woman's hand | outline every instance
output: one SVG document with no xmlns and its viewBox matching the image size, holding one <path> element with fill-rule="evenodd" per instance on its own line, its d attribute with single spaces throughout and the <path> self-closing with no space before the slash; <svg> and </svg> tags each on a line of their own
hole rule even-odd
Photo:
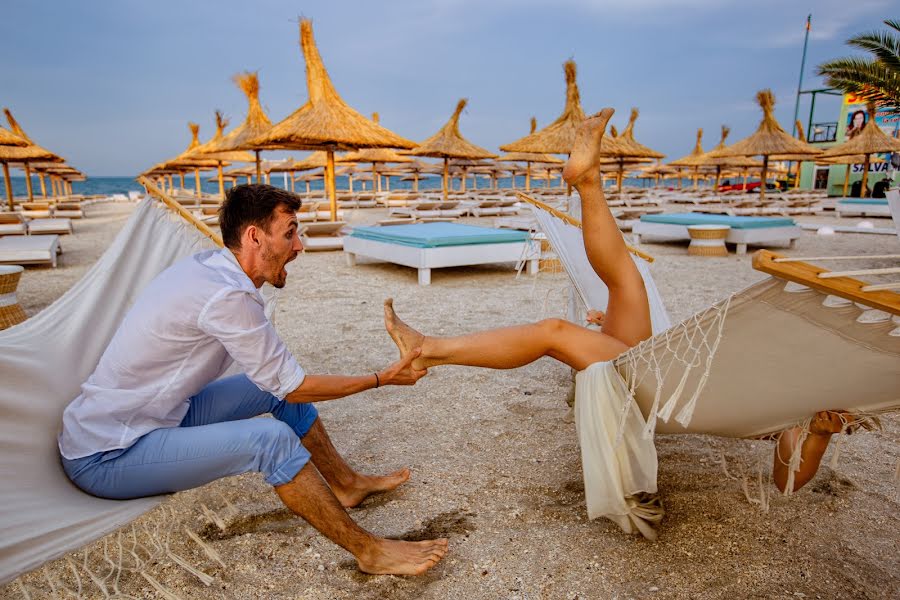
<svg viewBox="0 0 900 600">
<path fill-rule="evenodd" d="M 605 317 L 605 313 L 601 311 L 595 310 L 588 310 L 586 318 L 587 323 L 596 325 L 602 327 Z"/>
</svg>

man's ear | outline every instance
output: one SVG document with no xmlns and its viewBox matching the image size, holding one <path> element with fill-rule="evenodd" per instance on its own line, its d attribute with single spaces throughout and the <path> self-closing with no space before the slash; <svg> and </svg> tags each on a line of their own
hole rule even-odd
<svg viewBox="0 0 900 600">
<path fill-rule="evenodd" d="M 245 239 L 251 244 L 258 247 L 260 244 L 259 233 L 259 228 L 254 225 L 249 225 L 245 230 L 244 235 Z"/>
</svg>

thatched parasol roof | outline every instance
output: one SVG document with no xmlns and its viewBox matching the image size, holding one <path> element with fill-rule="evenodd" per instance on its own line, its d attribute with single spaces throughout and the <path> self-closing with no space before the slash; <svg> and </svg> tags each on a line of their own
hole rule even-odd
<svg viewBox="0 0 900 600">
<path fill-rule="evenodd" d="M 574 144 L 577 128 L 585 118 L 585 114 L 581 106 L 579 93 L 576 81 L 576 66 L 573 60 L 564 62 L 564 68 L 566 84 L 566 100 L 563 112 L 554 122 L 541 130 L 509 144 L 499 146 L 503 152 L 530 152 L 564 154 L 569 154 Z"/>
<path fill-rule="evenodd" d="M 234 76 L 233 80 L 247 98 L 248 104 L 248 110 L 244 122 L 229 133 L 217 144 L 208 148 L 206 152 L 219 152 L 243 149 L 248 141 L 259 136 L 272 127 L 272 123 L 262 108 L 259 99 L 259 81 L 257 72 L 244 72 Z"/>
<path fill-rule="evenodd" d="M 659 159 L 664 157 L 665 155 L 655 151 L 637 142 L 634 137 L 633 131 L 635 123 L 639 115 L 638 108 L 632 108 L 628 124 L 621 136 L 615 138 L 616 144 L 609 145 L 604 143 L 601 149 L 603 155 L 627 158 L 652 158 Z"/>
<path fill-rule="evenodd" d="M 757 100 L 763 111 L 763 118 L 756 132 L 750 136 L 734 144 L 711 153 L 713 157 L 736 156 L 753 156 L 760 155 L 765 156 L 793 154 L 810 156 L 820 154 L 820 150 L 786 133 L 775 119 L 773 113 L 775 100 L 771 90 L 765 89 L 757 93 Z"/>
<path fill-rule="evenodd" d="M 306 64 L 306 75 L 309 100 L 296 111 L 264 133 L 246 144 L 245 148 L 290 149 L 315 149 L 345 150 L 370 147 L 413 148 L 415 144 L 364 117 L 345 103 L 335 89 L 328 75 L 314 41 L 311 20 L 302 19 L 300 25 L 301 44 Z"/>
<path fill-rule="evenodd" d="M 387 148 L 365 148 L 360 150 L 346 154 L 340 162 L 367 163 L 408 163 L 415 160 Z M 381 121 L 377 112 L 372 114 L 372 121 L 377 124 Z"/>
<path fill-rule="evenodd" d="M 327 163 L 327 153 L 324 151 L 316 151 L 299 161 L 294 162 L 294 170 L 299 171 L 308 170 L 325 167 Z M 345 160 L 345 156 L 339 156 L 335 155 L 334 159 L 336 163 L 343 162 L 351 162 Z"/>
<path fill-rule="evenodd" d="M 725 142 L 730 132 L 730 128 L 726 125 L 722 125 L 720 142 L 714 149 L 707 153 L 703 157 L 703 166 L 713 166 L 725 168 L 734 168 L 738 169 L 751 168 L 758 168 L 762 166 L 761 162 L 748 157 L 738 156 L 719 156 L 715 153 L 726 147 Z"/>
<path fill-rule="evenodd" d="M 461 136 L 458 125 L 460 114 L 467 104 L 467 99 L 460 99 L 451 117 L 443 127 L 434 135 L 424 141 L 407 154 L 439 158 L 465 158 L 472 159 L 493 158 L 497 156 L 487 150 L 471 143 Z"/>
<path fill-rule="evenodd" d="M 32 139 L 27 135 L 18 123 L 8 108 L 4 108 L 3 111 L 9 124 L 12 134 L 25 142 L 25 145 L 0 145 L 0 161 L 7 162 L 12 162 L 16 161 L 25 162 L 30 162 L 38 160 L 52 162 L 63 162 L 63 159 L 57 155 L 34 143 Z"/>
<path fill-rule="evenodd" d="M 549 164 L 561 164 L 565 161 L 546 153 L 518 152 L 512 152 L 495 159 L 499 162 L 527 162 Z M 530 122 L 530 134 L 535 134 L 537 122 L 536 118 L 532 116 Z"/>
<path fill-rule="evenodd" d="M 900 152 L 900 140 L 887 136 L 875 122 L 875 106 L 871 103 L 868 108 L 869 118 L 863 130 L 855 137 L 825 151 L 821 154 L 821 158 L 832 158 L 850 155 L 862 155 L 891 152 Z"/>
<path fill-rule="evenodd" d="M 210 159 L 223 162 L 253 162 L 256 157 L 245 151 L 217 151 L 216 149 L 221 147 L 225 139 L 223 133 L 229 122 L 220 110 L 215 110 L 216 132 L 214 136 L 208 141 L 193 149 L 190 153 L 190 158 L 205 159 Z"/>
<path fill-rule="evenodd" d="M 707 165 L 705 155 L 702 146 L 703 129 L 699 128 L 697 132 L 696 143 L 694 149 L 690 154 L 669 163 L 670 166 L 679 167 L 697 167 Z"/>
<path fill-rule="evenodd" d="M 0 126 L 0 146 L 28 146 L 28 141 Z"/>
<path fill-rule="evenodd" d="M 201 146 L 199 139 L 199 133 L 200 125 L 189 121 L 188 126 L 192 136 L 191 141 L 187 149 L 174 158 L 167 161 L 162 164 L 163 168 L 170 169 L 193 169 L 197 168 L 201 169 L 217 167 L 219 161 L 208 159 L 202 159 L 193 157 L 194 151 Z"/>
</svg>

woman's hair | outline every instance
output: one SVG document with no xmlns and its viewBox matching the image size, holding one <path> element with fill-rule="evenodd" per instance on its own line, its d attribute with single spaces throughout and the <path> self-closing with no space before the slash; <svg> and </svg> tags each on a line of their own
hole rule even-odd
<svg viewBox="0 0 900 600">
<path fill-rule="evenodd" d="M 228 191 L 224 201 L 219 209 L 219 222 L 224 245 L 233 251 L 241 248 L 240 240 L 243 232 L 251 224 L 263 229 L 267 233 L 277 210 L 282 206 L 293 213 L 301 207 L 301 198 L 295 194 L 281 188 L 263 184 L 248 184 L 234 187 Z"/>
<path fill-rule="evenodd" d="M 857 115 L 861 115 L 863 119 L 862 122 L 863 126 L 866 123 L 867 115 L 865 111 L 861 110 L 857 110 L 852 114 L 849 125 L 849 129 L 855 129 L 855 123 Z"/>
</svg>

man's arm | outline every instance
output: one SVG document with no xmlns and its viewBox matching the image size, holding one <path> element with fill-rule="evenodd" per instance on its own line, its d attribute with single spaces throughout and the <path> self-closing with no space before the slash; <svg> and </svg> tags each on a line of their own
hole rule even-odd
<svg viewBox="0 0 900 600">
<path fill-rule="evenodd" d="M 301 385 L 287 395 L 283 400 L 294 403 L 304 403 L 317 402 L 341 398 L 377 387 L 388 385 L 412 385 L 427 373 L 427 370 L 412 369 L 411 362 L 420 355 L 421 349 L 416 349 L 381 371 L 367 375 L 357 376 L 329 375 L 306 375 Z"/>
</svg>

